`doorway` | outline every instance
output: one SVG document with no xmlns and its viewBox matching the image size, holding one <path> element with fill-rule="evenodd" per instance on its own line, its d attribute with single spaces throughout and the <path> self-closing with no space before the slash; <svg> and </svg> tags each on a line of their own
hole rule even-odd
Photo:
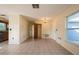
<svg viewBox="0 0 79 59">
<path fill-rule="evenodd" d="M 42 32 L 42 24 L 35 24 L 37 23 L 33 24 L 32 29 L 32 37 L 35 39 L 42 38 L 41 34 Z"/>
</svg>

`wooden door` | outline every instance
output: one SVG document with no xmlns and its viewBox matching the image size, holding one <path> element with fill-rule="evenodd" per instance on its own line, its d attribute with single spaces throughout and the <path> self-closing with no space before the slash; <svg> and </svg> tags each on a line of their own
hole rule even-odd
<svg viewBox="0 0 79 59">
<path fill-rule="evenodd" d="M 41 38 L 41 32 L 42 28 L 41 24 L 34 24 L 34 38 L 35 38 L 38 39 L 36 38 Z"/>
</svg>

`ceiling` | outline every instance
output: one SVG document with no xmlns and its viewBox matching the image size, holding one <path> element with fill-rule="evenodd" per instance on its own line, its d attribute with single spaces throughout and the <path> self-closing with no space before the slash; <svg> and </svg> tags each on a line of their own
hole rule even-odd
<svg viewBox="0 0 79 59">
<path fill-rule="evenodd" d="M 32 17 L 35 18 L 48 17 L 54 16 L 60 13 L 70 6 L 71 5 L 61 4 L 39 4 L 39 8 L 35 9 L 32 7 L 32 4 L 10 4 L 12 5 L 8 4 L 2 4 L 4 5 L 0 5 L 0 14 L 7 14 L 5 15 L 10 14 L 19 14 Z"/>
</svg>

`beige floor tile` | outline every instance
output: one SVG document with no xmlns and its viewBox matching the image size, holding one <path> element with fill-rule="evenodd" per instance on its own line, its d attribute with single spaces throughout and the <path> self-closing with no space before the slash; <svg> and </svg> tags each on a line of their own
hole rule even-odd
<svg viewBox="0 0 79 59">
<path fill-rule="evenodd" d="M 8 42 L 6 41 L 0 44 L 2 44 L 2 49 L 0 49 L 0 55 L 69 55 L 73 54 L 71 53 L 58 44 L 52 39 L 35 39 L 37 40 L 28 39 L 28 40 L 19 45 L 8 45 Z"/>
</svg>

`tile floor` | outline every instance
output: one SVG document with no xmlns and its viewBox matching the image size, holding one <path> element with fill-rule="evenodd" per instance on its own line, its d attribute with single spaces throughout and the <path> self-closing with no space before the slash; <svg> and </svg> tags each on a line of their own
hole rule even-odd
<svg viewBox="0 0 79 59">
<path fill-rule="evenodd" d="M 19 45 L 8 45 L 6 40 L 4 43 L 3 41 L 2 45 L 2 49 L 0 49 L 0 55 L 72 55 L 72 53 L 71 53 L 58 44 L 52 39 L 35 39 L 37 40 L 28 39 L 28 40 Z"/>
</svg>

